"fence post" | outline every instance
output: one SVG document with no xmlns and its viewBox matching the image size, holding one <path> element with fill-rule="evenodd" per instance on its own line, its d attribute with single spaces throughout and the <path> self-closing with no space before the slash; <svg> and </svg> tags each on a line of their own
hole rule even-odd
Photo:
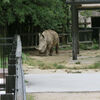
<svg viewBox="0 0 100 100">
<path fill-rule="evenodd" d="M 13 75 L 9 75 L 7 76 L 6 77 L 6 93 L 14 93 L 15 91 L 15 76 Z"/>
<path fill-rule="evenodd" d="M 15 64 L 16 62 L 15 55 L 14 54 L 10 54 L 8 60 L 8 64 L 9 62 L 8 67 L 8 75 L 15 75 L 16 73 L 16 68 Z"/>
<path fill-rule="evenodd" d="M 8 93 L 10 94 L 5 94 L 1 95 L 1 100 L 14 100 L 14 94 Z"/>
<path fill-rule="evenodd" d="M 99 29 L 99 50 L 100 48 L 100 27 Z"/>
</svg>

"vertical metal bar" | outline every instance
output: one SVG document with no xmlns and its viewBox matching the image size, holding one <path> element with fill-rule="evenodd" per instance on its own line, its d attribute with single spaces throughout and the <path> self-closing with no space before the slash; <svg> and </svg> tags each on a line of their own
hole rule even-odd
<svg viewBox="0 0 100 100">
<path fill-rule="evenodd" d="M 3 70 L 2 68 L 3 72 L 3 85 L 4 83 L 4 74 L 5 76 L 4 69 L 4 44 L 3 46 L 3 54 L 2 52 L 3 58 L 2 57 L 3 61 L 2 63 L 3 67 L 2 65 Z"/>
<path fill-rule="evenodd" d="M 38 45 L 37 42 L 38 38 L 37 40 L 37 34 L 36 37 L 36 42 L 35 40 L 36 46 Z"/>
</svg>

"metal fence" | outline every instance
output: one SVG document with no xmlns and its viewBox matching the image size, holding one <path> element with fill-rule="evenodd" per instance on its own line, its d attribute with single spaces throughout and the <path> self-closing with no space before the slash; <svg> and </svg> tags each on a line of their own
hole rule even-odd
<svg viewBox="0 0 100 100">
<path fill-rule="evenodd" d="M 13 43 L 11 43 L 9 51 L 11 51 L 6 54 L 10 54 L 6 56 L 8 56 L 7 63 L 8 63 L 6 67 L 7 67 L 7 73 L 8 74 L 4 75 L 5 79 L 5 93 L 0 95 L 1 99 L 2 100 L 26 100 L 26 94 L 24 80 L 24 75 L 22 67 L 22 48 L 21 43 L 20 36 L 15 36 L 13 40 L 14 40 Z M 5 50 L 4 53 L 2 54 L 5 54 Z M 5 58 L 4 56 L 3 59 Z M 5 63 L 4 66 L 5 68 Z"/>
<path fill-rule="evenodd" d="M 0 91 L 4 90 L 5 88 L 5 81 L 6 83 L 5 78 L 6 74 L 7 76 L 8 71 L 7 67 L 8 69 L 8 56 L 11 50 L 12 42 L 13 38 L 0 38 Z"/>
</svg>

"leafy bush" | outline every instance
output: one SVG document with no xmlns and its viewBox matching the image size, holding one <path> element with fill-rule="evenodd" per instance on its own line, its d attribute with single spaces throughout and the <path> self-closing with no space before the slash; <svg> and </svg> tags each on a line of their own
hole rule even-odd
<svg viewBox="0 0 100 100">
<path fill-rule="evenodd" d="M 99 49 L 99 45 L 97 44 L 93 44 L 92 47 L 92 49 L 96 50 Z"/>
<path fill-rule="evenodd" d="M 89 46 L 86 44 L 80 44 L 80 49 L 87 50 L 89 49 Z"/>
</svg>

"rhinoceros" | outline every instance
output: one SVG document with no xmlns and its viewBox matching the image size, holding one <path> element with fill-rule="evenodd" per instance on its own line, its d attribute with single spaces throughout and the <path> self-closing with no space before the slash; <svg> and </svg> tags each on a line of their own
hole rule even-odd
<svg viewBox="0 0 100 100">
<path fill-rule="evenodd" d="M 56 54 L 58 54 L 59 41 L 59 37 L 57 33 L 58 32 L 56 32 L 53 30 L 48 29 L 48 30 L 43 31 L 43 32 L 41 35 L 39 32 L 39 49 L 38 47 L 39 53 L 43 53 L 43 54 L 52 56 L 53 50 L 55 46 Z"/>
</svg>

